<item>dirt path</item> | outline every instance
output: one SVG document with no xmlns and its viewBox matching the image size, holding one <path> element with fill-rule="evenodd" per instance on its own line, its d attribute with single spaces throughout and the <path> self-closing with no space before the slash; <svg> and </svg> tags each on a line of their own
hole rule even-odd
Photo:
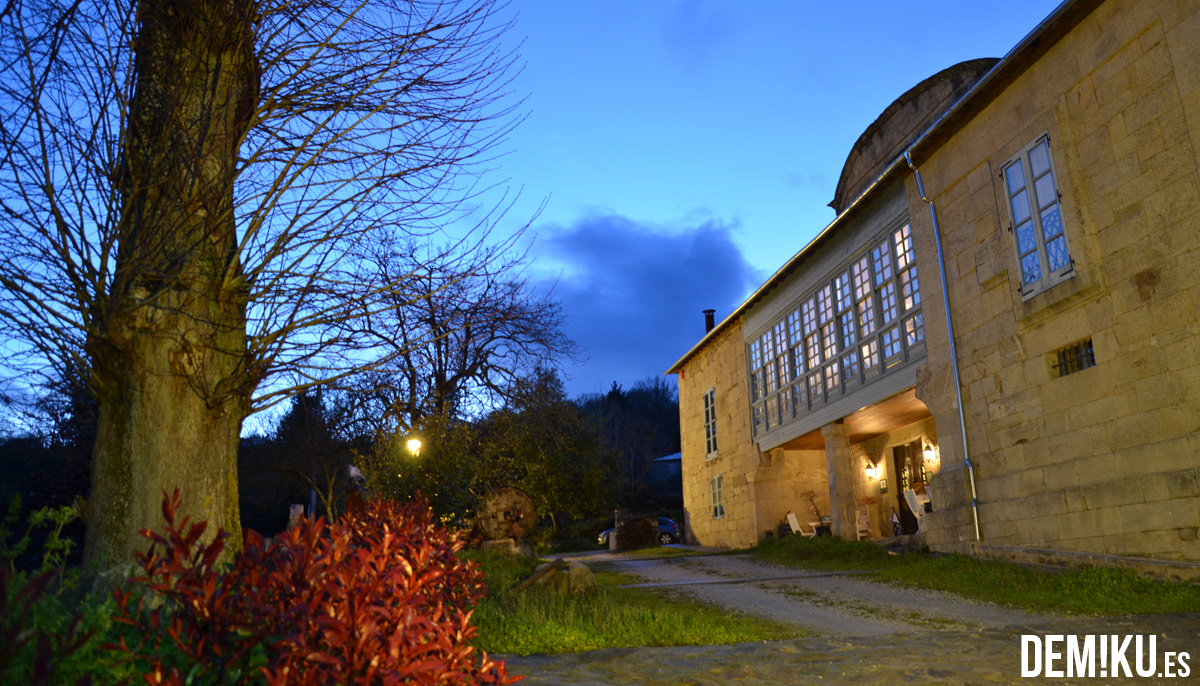
<svg viewBox="0 0 1200 686">
<path fill-rule="evenodd" d="M 681 558 L 645 559 L 615 557 L 604 564 L 644 580 L 640 585 L 666 588 L 730 610 L 803 627 L 824 635 L 876 635 L 926 630 L 975 629 L 1046 622 L 1053 617 L 1007 609 L 991 604 L 971 601 L 946 593 L 898 588 L 865 580 L 855 574 L 803 571 L 755 560 L 743 555 L 715 555 Z"/>
<path fill-rule="evenodd" d="M 744 556 L 715 556 L 657 559 L 602 555 L 586 561 L 636 575 L 642 584 L 662 587 L 718 606 L 803 627 L 806 637 L 788 640 L 716 646 L 620 648 L 561 655 L 506 656 L 510 674 L 527 675 L 521 686 L 776 686 L 817 683 L 832 686 L 890 686 L 1030 683 L 1020 677 L 1022 635 L 1157 635 L 1159 651 L 1188 651 L 1191 671 L 1187 677 L 1160 674 L 1147 678 L 1120 679 L 1124 682 L 1176 684 L 1200 682 L 1200 614 L 1135 617 L 1072 618 L 1023 613 L 938 592 L 904 590 L 870 582 L 853 574 L 807 572 L 760 562 Z M 1104 678 L 1054 678 L 1056 684 L 1078 685 L 1105 682 Z"/>
</svg>

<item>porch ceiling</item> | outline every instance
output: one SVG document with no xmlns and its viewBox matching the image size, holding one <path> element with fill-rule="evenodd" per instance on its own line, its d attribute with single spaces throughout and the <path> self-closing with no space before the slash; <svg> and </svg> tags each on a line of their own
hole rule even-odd
<svg viewBox="0 0 1200 686">
<path fill-rule="evenodd" d="M 859 443 L 928 418 L 931 414 L 925 405 L 915 397 L 914 387 L 874 404 L 860 409 L 847 416 L 843 420 L 848 429 L 850 444 Z M 825 450 L 825 442 L 819 428 L 785 443 L 781 447 L 788 450 Z"/>
</svg>

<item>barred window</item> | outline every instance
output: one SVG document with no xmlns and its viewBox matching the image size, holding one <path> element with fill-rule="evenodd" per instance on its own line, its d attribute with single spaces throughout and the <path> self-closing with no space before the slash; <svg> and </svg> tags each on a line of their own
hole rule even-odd
<svg viewBox="0 0 1200 686">
<path fill-rule="evenodd" d="M 1060 378 L 1096 365 L 1095 357 L 1092 339 L 1088 338 L 1060 349 L 1052 353 L 1052 366 Z"/>
</svg>

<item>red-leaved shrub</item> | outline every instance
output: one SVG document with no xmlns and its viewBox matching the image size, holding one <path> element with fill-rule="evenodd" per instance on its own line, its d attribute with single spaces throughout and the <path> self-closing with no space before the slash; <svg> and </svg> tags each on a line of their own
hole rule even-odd
<svg viewBox="0 0 1200 686">
<path fill-rule="evenodd" d="M 137 596 L 130 590 L 117 590 L 118 621 L 134 626 L 145 639 L 137 645 L 119 644 L 111 646 L 151 665 L 146 683 L 183 684 L 185 672 L 194 682 L 243 683 L 265 677 L 268 684 L 510 684 L 521 678 L 507 676 L 503 662 L 492 661 L 468 644 L 476 629 L 469 622 L 472 609 L 483 593 L 482 575 L 473 563 L 460 561 L 456 554 L 464 543 L 436 522 L 428 506 L 378 500 L 351 509 L 337 522 L 328 526 L 323 519 L 305 520 L 266 547 L 261 535 L 247 531 L 244 549 L 229 566 L 218 563 L 226 535 L 222 532 L 210 543 L 201 542 L 206 523 L 175 522 L 179 494 L 164 498 L 165 535 L 141 532 L 155 544 L 137 560 L 145 574 L 135 580 L 150 593 Z M 165 600 L 153 610 L 143 606 L 149 596 Z"/>
</svg>

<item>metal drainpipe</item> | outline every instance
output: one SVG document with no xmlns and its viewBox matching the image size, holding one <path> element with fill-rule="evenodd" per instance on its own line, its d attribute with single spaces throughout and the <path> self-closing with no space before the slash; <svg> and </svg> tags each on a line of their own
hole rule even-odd
<svg viewBox="0 0 1200 686">
<path fill-rule="evenodd" d="M 971 493 L 971 504 L 974 528 L 975 542 L 981 541 L 977 503 L 977 495 L 973 465 L 970 459 L 956 349 L 949 299 L 945 263 L 941 237 L 934 203 L 926 196 L 920 173 L 911 159 L 911 147 L 905 150 L 904 155 L 907 165 L 914 173 L 921 199 L 927 203 L 929 207 L 937 250 L 939 268 L 951 360 L 964 458 L 968 471 Z"/>
</svg>

